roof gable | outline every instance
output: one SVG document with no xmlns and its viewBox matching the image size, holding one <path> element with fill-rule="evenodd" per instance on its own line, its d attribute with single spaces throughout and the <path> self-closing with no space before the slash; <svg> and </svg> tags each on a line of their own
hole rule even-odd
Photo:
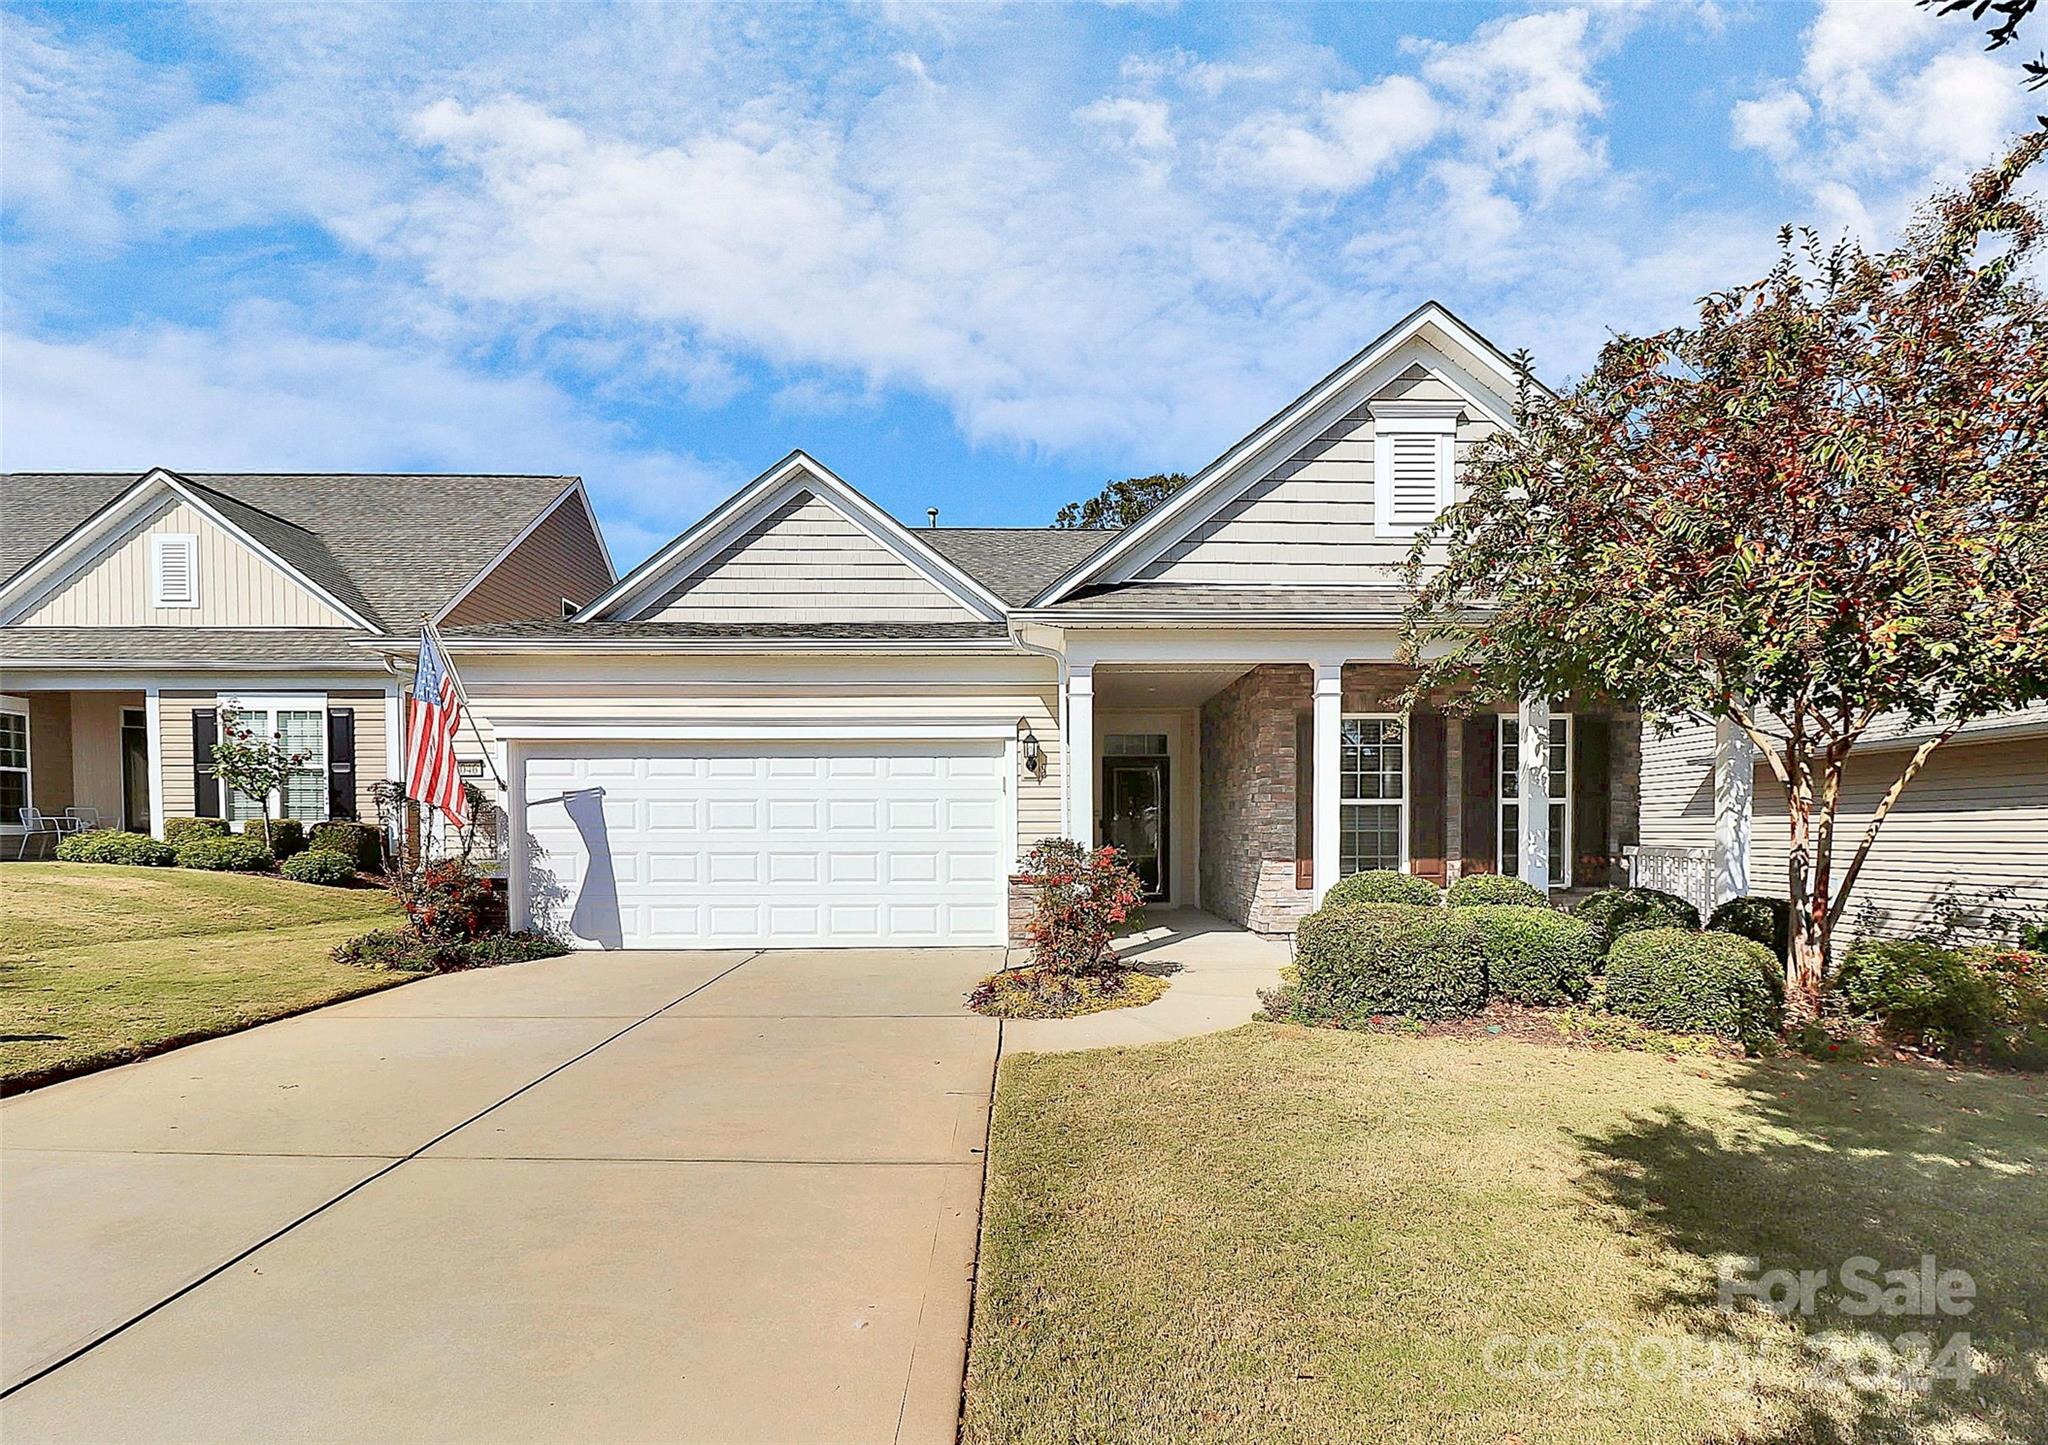
<svg viewBox="0 0 2048 1445">
<path fill-rule="evenodd" d="M 1437 303 L 1429 302 L 1416 310 L 1203 469 L 1184 488 L 1033 597 L 1032 606 L 1047 606 L 1083 588 L 1131 581 L 1175 547 L 1243 502 L 1249 492 L 1273 482 L 1288 465 L 1378 395 L 1398 393 L 1419 364 L 1432 382 L 1454 389 L 1474 418 L 1495 426 L 1511 425 L 1516 376 L 1509 358 Z"/>
<path fill-rule="evenodd" d="M 808 456 L 797 451 L 746 486 L 578 615 L 580 620 L 797 623 L 824 620 L 878 623 L 1003 620 L 1004 604 L 989 589 Z"/>
</svg>

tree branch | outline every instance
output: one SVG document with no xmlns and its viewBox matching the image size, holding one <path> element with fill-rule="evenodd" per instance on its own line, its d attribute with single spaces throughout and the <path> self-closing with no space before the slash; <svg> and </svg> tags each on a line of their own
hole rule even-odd
<svg viewBox="0 0 2048 1445">
<path fill-rule="evenodd" d="M 1919 746 L 1905 768 L 1880 801 L 1849 865 L 1844 872 L 1829 913 L 1830 926 L 1839 921 L 1853 886 L 1875 842 L 1882 824 L 1908 785 L 1915 778 L 1938 747 L 1953 737 L 1963 724 L 1959 719 Z"/>
</svg>

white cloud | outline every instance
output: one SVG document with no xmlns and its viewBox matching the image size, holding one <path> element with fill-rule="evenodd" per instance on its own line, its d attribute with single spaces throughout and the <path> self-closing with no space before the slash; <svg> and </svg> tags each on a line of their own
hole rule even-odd
<svg viewBox="0 0 2048 1445">
<path fill-rule="evenodd" d="M 1133 97 L 1117 97 L 1098 100 L 1075 111 L 1075 118 L 1083 123 L 1107 131 L 1132 150 L 1145 153 L 1157 153 L 1172 150 L 1175 142 L 1171 121 L 1171 107 L 1163 101 Z"/>
<path fill-rule="evenodd" d="M 1802 131 L 1812 116 L 1812 106 L 1803 94 L 1790 90 L 1781 90 L 1760 98 L 1738 101 L 1731 114 L 1737 145 L 1761 151 L 1782 164 L 1796 155 Z"/>
<path fill-rule="evenodd" d="M 1427 88 L 1410 76 L 1395 76 L 1347 91 L 1324 94 L 1312 115 L 1298 117 L 1276 114 L 1254 118 L 1223 142 L 1226 170 L 1275 183 L 1294 193 L 1345 192 L 1365 186 L 1398 160 L 1424 146 L 1441 125 L 1440 107 Z"/>
<path fill-rule="evenodd" d="M 1592 74 L 1597 42 L 1589 11 L 1573 7 L 1484 24 L 1467 43 L 1422 45 L 1424 77 L 1445 96 L 1459 130 L 1496 175 L 1527 179 L 1544 198 L 1607 168 L 1605 141 L 1593 127 L 1606 108 Z"/>
</svg>

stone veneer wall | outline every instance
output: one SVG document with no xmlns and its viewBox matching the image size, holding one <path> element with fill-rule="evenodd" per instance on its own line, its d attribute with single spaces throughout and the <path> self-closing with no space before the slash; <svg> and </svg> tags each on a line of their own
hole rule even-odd
<svg viewBox="0 0 2048 1445">
<path fill-rule="evenodd" d="M 1260 933 L 1290 932 L 1311 903 L 1311 891 L 1296 888 L 1295 836 L 1296 718 L 1312 709 L 1312 671 L 1306 666 L 1266 665 L 1249 672 L 1205 704 L 1200 717 L 1202 754 L 1200 891 L 1202 908 Z"/>
</svg>

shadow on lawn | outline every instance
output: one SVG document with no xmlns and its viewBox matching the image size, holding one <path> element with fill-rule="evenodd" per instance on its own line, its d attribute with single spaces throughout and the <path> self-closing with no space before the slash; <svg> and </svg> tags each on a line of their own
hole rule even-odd
<svg viewBox="0 0 2048 1445">
<path fill-rule="evenodd" d="M 1948 1430 L 1965 1439 L 2048 1440 L 2048 1084 L 2038 1076 L 1994 1076 L 1772 1061 L 1738 1064 L 1731 1081 L 1744 1097 L 1736 1126 L 1717 1130 L 1670 1108 L 1636 1118 L 1606 1134 L 1579 1137 L 1589 1165 L 1580 1183 L 1587 1198 L 1655 1256 L 1666 1283 L 1645 1304 L 1668 1328 L 1739 1350 L 1763 1342 L 1777 1364 L 1758 1371 L 1760 1398 L 1778 1424 L 1774 1433 L 1740 1438 L 1839 1445 L 1919 1441 Z M 1956 1331 L 1968 1331 L 1977 1377 L 1967 1384 L 1937 1383 L 1922 1395 L 1843 1370 L 1830 1343 L 1844 1336 L 1926 1334 L 1937 1348 Z M 1858 1255 L 1878 1262 L 1876 1272 L 1916 1268 L 1931 1255 L 1937 1270 L 1967 1270 L 1977 1289 L 1968 1315 L 1856 1315 L 1843 1310 L 1842 1267 Z M 1755 1257 L 1759 1270 L 1827 1270 L 1813 1313 L 1795 1311 L 1776 1324 L 1745 1299 L 1733 1313 L 1720 1307 L 1719 1265 L 1730 1258 Z"/>
</svg>

